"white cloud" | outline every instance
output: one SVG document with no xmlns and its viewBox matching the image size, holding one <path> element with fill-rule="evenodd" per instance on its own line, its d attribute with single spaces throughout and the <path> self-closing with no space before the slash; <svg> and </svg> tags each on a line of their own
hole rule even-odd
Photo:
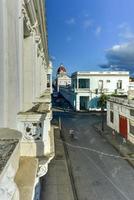
<svg viewBox="0 0 134 200">
<path fill-rule="evenodd" d="M 56 57 L 52 55 L 51 57 L 50 55 L 50 60 L 55 61 L 56 59 Z"/>
<path fill-rule="evenodd" d="M 103 65 L 99 65 L 103 68 L 107 68 L 106 67 L 111 69 L 114 70 L 127 70 L 131 72 L 131 74 L 134 74 L 134 42 L 130 42 L 128 43 L 121 44 L 119 45 L 114 45 L 110 50 L 109 48 L 106 52 L 106 55 L 107 63 Z"/>
<path fill-rule="evenodd" d="M 66 23 L 69 25 L 72 25 L 76 23 L 75 18 L 71 18 L 67 20 L 66 19 Z"/>
<path fill-rule="evenodd" d="M 119 30 L 120 29 L 123 29 L 127 27 L 128 25 L 128 23 L 124 22 L 118 25 Z"/>
<path fill-rule="evenodd" d="M 134 29 L 133 31 L 131 27 L 130 27 L 128 23 L 124 22 L 118 26 L 119 30 L 120 30 L 118 36 L 124 39 L 129 40 L 134 40 Z"/>
<path fill-rule="evenodd" d="M 102 27 L 100 26 L 98 26 L 95 31 L 96 36 L 99 36 L 102 31 Z"/>
<path fill-rule="evenodd" d="M 83 23 L 84 28 L 86 29 L 90 28 L 93 24 L 93 20 L 89 19 L 85 19 Z"/>
</svg>

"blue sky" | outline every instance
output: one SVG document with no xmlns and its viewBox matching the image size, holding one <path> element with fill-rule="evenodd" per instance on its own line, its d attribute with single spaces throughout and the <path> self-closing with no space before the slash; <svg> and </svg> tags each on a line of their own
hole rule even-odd
<svg viewBox="0 0 134 200">
<path fill-rule="evenodd" d="M 66 66 L 69 74 L 75 71 L 82 70 L 88 71 L 109 69 L 112 70 L 129 70 L 132 74 L 134 70 L 134 0 L 46 0 L 47 18 L 48 35 L 49 53 L 53 60 L 54 72 L 58 66 L 62 63 Z"/>
</svg>

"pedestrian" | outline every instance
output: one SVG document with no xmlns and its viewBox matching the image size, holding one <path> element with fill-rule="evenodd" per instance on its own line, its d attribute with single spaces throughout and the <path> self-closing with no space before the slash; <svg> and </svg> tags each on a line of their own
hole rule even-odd
<svg viewBox="0 0 134 200">
<path fill-rule="evenodd" d="M 123 137 L 123 144 L 126 143 L 126 138 Z"/>
<path fill-rule="evenodd" d="M 115 139 L 115 131 L 113 129 L 112 134 L 112 138 Z"/>
<path fill-rule="evenodd" d="M 74 130 L 70 129 L 69 132 L 71 138 L 74 139 Z"/>
</svg>

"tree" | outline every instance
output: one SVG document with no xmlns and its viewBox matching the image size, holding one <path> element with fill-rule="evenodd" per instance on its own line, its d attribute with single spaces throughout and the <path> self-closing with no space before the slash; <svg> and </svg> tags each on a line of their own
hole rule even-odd
<svg viewBox="0 0 134 200">
<path fill-rule="evenodd" d="M 101 109 L 102 123 L 102 127 L 101 128 L 103 132 L 104 130 L 104 117 L 103 113 L 105 108 L 106 108 L 106 104 L 108 99 L 108 96 L 103 93 L 102 93 L 99 99 L 98 104 L 98 105 Z"/>
</svg>

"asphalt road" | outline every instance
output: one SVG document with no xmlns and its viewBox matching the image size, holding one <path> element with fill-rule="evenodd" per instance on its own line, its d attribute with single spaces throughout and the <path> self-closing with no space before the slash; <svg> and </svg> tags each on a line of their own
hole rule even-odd
<svg viewBox="0 0 134 200">
<path fill-rule="evenodd" d="M 113 147 L 94 129 L 93 124 L 99 122 L 101 119 L 99 114 L 90 113 L 90 114 L 81 113 L 81 114 L 74 113 L 56 112 L 57 119 L 61 115 L 62 133 L 65 138 L 66 145 L 70 160 L 72 173 L 74 178 L 74 182 L 77 194 L 79 200 L 134 200 L 134 171 L 132 167 L 126 161 L 121 159 L 108 156 L 104 156 L 98 152 L 103 152 L 111 155 L 111 154 L 116 156 L 119 155 Z M 74 140 L 70 136 L 70 130 L 74 130 Z M 88 148 L 88 150 L 83 148 Z"/>
</svg>

